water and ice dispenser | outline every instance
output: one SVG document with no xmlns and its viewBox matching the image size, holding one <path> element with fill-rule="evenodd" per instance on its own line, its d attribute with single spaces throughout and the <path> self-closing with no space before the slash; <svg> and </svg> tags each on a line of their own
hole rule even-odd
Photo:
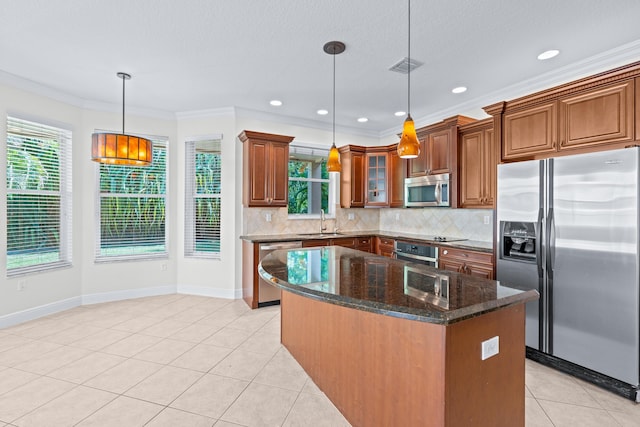
<svg viewBox="0 0 640 427">
<path fill-rule="evenodd" d="M 513 222 L 503 221 L 500 223 L 501 231 L 501 249 L 500 258 L 535 263 L 536 261 L 536 253 L 538 246 L 536 241 L 537 237 L 537 224 L 532 222 Z"/>
</svg>

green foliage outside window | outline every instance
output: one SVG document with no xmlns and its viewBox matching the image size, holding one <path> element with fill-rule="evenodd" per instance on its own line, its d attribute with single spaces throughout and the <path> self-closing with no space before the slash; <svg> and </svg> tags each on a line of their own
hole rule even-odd
<svg viewBox="0 0 640 427">
<path fill-rule="evenodd" d="M 328 213 L 329 181 L 329 174 L 326 168 L 326 160 L 323 159 L 320 163 L 316 162 L 303 160 L 290 160 L 288 165 L 289 171 L 289 187 L 288 214 L 319 214 L 321 209 Z"/>
</svg>

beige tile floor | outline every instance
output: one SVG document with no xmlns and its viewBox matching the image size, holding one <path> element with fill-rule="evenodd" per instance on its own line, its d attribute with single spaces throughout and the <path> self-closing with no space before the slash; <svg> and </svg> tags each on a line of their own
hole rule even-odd
<svg viewBox="0 0 640 427">
<path fill-rule="evenodd" d="M 349 426 L 347 422 L 279 342 L 279 307 L 273 307 L 250 311 L 242 300 L 237 301 L 182 295 L 167 295 L 79 307 L 40 319 L 0 330 L 0 426 L 119 426 L 217 426 Z M 526 427 L 567 426 L 640 426 L 640 406 L 581 381 L 528 360 L 526 366 Z"/>
</svg>

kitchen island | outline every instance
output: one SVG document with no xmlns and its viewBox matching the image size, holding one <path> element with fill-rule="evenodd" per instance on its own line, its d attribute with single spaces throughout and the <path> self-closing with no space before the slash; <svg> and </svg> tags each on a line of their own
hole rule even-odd
<svg viewBox="0 0 640 427">
<path fill-rule="evenodd" d="M 260 261 L 259 272 L 262 277 L 282 289 L 282 343 L 353 426 L 524 426 L 524 346 L 525 302 L 538 298 L 536 291 L 523 291 L 492 281 L 340 247 L 330 247 L 275 251 Z"/>
</svg>

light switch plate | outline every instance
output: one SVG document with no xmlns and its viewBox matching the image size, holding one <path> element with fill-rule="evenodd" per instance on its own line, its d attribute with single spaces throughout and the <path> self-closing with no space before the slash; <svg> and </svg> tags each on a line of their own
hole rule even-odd
<svg viewBox="0 0 640 427">
<path fill-rule="evenodd" d="M 498 354 L 499 352 L 499 338 L 500 337 L 496 336 L 482 342 L 482 349 L 481 360 L 485 360 L 489 358 Z"/>
</svg>

